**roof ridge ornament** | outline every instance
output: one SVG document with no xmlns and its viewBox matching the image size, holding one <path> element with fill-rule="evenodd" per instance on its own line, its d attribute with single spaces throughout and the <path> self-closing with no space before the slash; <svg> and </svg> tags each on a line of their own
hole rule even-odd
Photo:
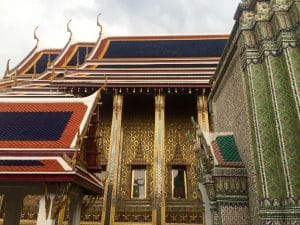
<svg viewBox="0 0 300 225">
<path fill-rule="evenodd" d="M 66 67 L 65 67 L 63 75 L 63 77 L 67 77 L 66 76 L 68 72 Z"/>
<path fill-rule="evenodd" d="M 99 40 L 101 38 L 102 34 L 103 27 L 100 22 L 99 17 L 101 14 L 100 12 L 97 16 L 97 26 L 98 26 L 100 30 L 99 31 Z"/>
<path fill-rule="evenodd" d="M 36 78 L 37 77 L 36 64 L 36 62 L 33 66 L 33 69 L 32 80 Z"/>
<path fill-rule="evenodd" d="M 47 67 L 50 67 L 51 65 L 51 61 L 50 54 L 48 54 L 47 63 Z"/>
<path fill-rule="evenodd" d="M 70 28 L 70 24 L 72 20 L 73 19 L 70 19 L 67 24 L 67 32 L 71 33 L 70 34 L 69 40 L 73 39 L 72 38 L 73 33 L 71 29 Z"/>
<path fill-rule="evenodd" d="M 80 64 L 80 57 L 79 53 L 81 52 L 77 51 L 76 58 L 76 67 L 78 68 Z"/>
<path fill-rule="evenodd" d="M 4 78 L 8 77 L 10 68 L 9 69 L 10 65 L 10 60 L 12 59 L 8 59 L 7 61 L 6 68 L 4 74 Z"/>
<path fill-rule="evenodd" d="M 36 43 L 35 48 L 37 48 L 39 43 L 39 39 L 37 35 L 37 30 L 39 27 L 40 26 L 36 26 L 34 30 L 34 40 L 36 40 Z"/>
<path fill-rule="evenodd" d="M 12 76 L 11 75 L 11 79 L 13 80 L 12 86 L 17 86 L 17 71 L 18 73 L 17 69 Z"/>
<path fill-rule="evenodd" d="M 99 102 L 101 100 L 102 96 L 102 91 L 105 91 L 107 87 L 108 79 L 107 80 L 107 75 L 104 75 L 105 80 L 104 82 L 97 91 L 97 95 L 96 99 L 97 97 L 97 102 Z"/>
<path fill-rule="evenodd" d="M 53 81 L 56 77 L 55 71 L 53 66 L 51 70 L 51 75 L 50 80 Z"/>
<path fill-rule="evenodd" d="M 101 99 L 101 92 L 107 88 L 108 78 L 107 80 L 107 75 L 104 75 L 104 79 L 105 79 L 103 86 L 102 84 L 99 90 L 100 96 Z"/>
<path fill-rule="evenodd" d="M 76 147 L 79 148 L 80 148 L 83 142 L 83 138 L 81 133 L 80 130 L 81 129 L 78 129 L 77 133 L 76 136 L 77 134 Z M 74 157 L 73 155 L 73 157 L 72 160 Z"/>
</svg>

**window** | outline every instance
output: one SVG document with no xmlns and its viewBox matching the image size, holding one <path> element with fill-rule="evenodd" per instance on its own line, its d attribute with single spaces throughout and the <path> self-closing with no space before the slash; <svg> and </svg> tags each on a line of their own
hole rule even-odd
<svg viewBox="0 0 300 225">
<path fill-rule="evenodd" d="M 131 198 L 142 199 L 146 198 L 146 168 L 144 167 L 133 167 L 132 170 L 132 175 L 131 194 Z"/>
<path fill-rule="evenodd" d="M 173 167 L 172 170 L 172 197 L 175 199 L 185 199 L 186 197 L 186 168 L 184 167 Z"/>
</svg>

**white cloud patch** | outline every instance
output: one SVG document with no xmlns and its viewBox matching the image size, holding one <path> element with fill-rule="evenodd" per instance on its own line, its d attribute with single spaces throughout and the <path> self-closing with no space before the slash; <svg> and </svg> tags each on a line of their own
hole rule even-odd
<svg viewBox="0 0 300 225">
<path fill-rule="evenodd" d="M 68 34 L 66 31 L 66 24 L 68 20 L 72 18 L 71 28 L 75 39 L 79 41 L 96 41 L 97 39 L 99 30 L 96 26 L 96 15 L 101 12 L 100 18 L 104 28 L 104 35 L 109 36 L 136 35 L 175 34 L 227 33 L 230 32 L 234 23 L 233 18 L 234 13 L 240 0 L 162 0 L 158 1 L 148 0 L 62 0 L 0 0 L 0 28 L 1 32 L 0 53 L 0 75 L 4 72 L 7 59 L 11 58 L 11 68 L 23 59 L 29 52 L 35 44 L 33 37 L 33 31 L 35 26 L 39 26 L 38 33 L 41 48 L 62 48 L 68 40 Z"/>
</svg>

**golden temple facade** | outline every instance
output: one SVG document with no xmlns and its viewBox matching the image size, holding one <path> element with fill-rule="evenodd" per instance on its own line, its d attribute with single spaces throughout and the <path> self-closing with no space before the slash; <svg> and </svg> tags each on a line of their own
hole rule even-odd
<svg viewBox="0 0 300 225">
<path fill-rule="evenodd" d="M 147 225 L 293 225 L 300 224 L 300 170 L 299 163 L 300 105 L 299 101 L 300 23 L 300 0 L 245 0 L 240 3 L 234 17 L 236 21 L 231 35 L 177 35 L 155 36 L 103 37 L 101 24 L 98 19 L 99 37 L 94 43 L 75 42 L 68 22 L 69 41 L 63 49 L 39 49 L 39 40 L 35 29 L 36 46 L 15 68 L 9 68 L 9 61 L 3 78 L 0 82 L 0 223 L 4 225 L 64 225 Z"/>
</svg>

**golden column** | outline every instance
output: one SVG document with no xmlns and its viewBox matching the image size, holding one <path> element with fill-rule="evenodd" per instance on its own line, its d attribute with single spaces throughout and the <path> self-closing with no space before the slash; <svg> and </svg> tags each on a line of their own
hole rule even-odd
<svg viewBox="0 0 300 225">
<path fill-rule="evenodd" d="M 209 128 L 208 110 L 208 106 L 207 97 L 205 94 L 205 91 L 203 91 L 203 93 L 197 97 L 197 115 L 198 123 L 199 123 L 202 130 L 203 131 L 209 132 L 210 129 Z"/>
<path fill-rule="evenodd" d="M 116 190 L 118 166 L 120 145 L 121 135 L 121 122 L 122 116 L 123 100 L 123 96 L 115 93 L 113 101 L 113 105 L 112 124 L 111 129 L 110 144 L 108 160 L 107 173 L 107 179 L 105 185 L 105 190 L 103 202 L 102 219 L 101 225 L 106 225 L 113 224 L 114 220 L 115 209 L 116 199 Z"/>
<path fill-rule="evenodd" d="M 157 225 L 165 225 L 165 183 L 164 185 L 165 167 L 164 147 L 165 133 L 165 96 L 158 94 L 155 98 L 155 121 L 154 154 L 153 177 L 156 178 L 153 183 L 153 187 L 155 191 L 155 197 L 153 210 L 152 215 L 152 224 Z"/>
</svg>

